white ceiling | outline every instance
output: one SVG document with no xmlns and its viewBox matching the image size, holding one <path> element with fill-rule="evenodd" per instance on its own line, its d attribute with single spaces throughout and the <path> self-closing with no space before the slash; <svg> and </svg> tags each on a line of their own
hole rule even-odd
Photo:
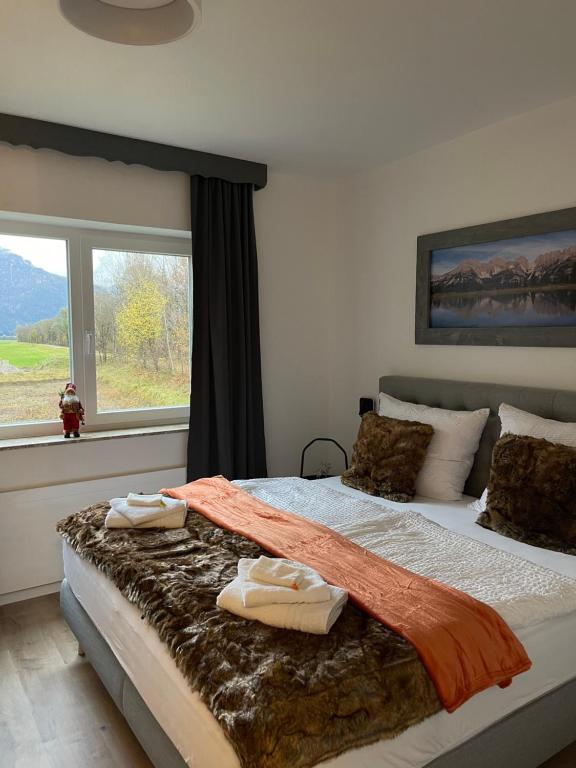
<svg viewBox="0 0 576 768">
<path fill-rule="evenodd" d="M 576 92 L 574 45 L 576 6 L 575 0 L 203 0 L 203 25 L 186 38 L 164 46 L 141 48 L 116 45 L 87 37 L 60 18 L 57 0 L 0 0 L 0 111 L 39 118 L 266 162 L 274 169 L 327 173 L 347 172 L 378 165 L 499 120 L 569 96 Z"/>
</svg>

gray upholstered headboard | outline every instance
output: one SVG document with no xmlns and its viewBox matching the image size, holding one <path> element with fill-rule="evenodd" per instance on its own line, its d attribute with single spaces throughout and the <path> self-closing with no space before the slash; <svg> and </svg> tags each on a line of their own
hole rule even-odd
<svg viewBox="0 0 576 768">
<path fill-rule="evenodd" d="M 487 484 L 492 450 L 500 432 L 500 421 L 497 414 L 499 406 L 503 402 L 543 417 L 563 421 L 576 422 L 576 392 L 560 390 L 516 386 L 397 376 L 385 376 L 380 378 L 380 391 L 405 401 L 454 410 L 472 410 L 489 407 L 491 411 L 472 470 L 465 487 L 465 493 L 474 496 L 480 496 Z"/>
</svg>

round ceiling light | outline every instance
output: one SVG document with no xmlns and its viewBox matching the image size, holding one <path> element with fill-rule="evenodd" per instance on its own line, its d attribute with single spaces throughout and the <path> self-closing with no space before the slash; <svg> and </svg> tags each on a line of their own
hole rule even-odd
<svg viewBox="0 0 576 768">
<path fill-rule="evenodd" d="M 60 8 L 63 15 L 69 22 L 82 31 L 95 37 L 117 43 L 133 45 L 154 45 L 166 43 L 176 40 L 189 33 L 199 24 L 201 16 L 201 0 L 60 0 Z"/>
<path fill-rule="evenodd" d="M 172 2 L 172 0 L 102 0 L 102 2 L 119 7 L 135 9 L 140 10 L 160 7 L 168 4 Z"/>
</svg>

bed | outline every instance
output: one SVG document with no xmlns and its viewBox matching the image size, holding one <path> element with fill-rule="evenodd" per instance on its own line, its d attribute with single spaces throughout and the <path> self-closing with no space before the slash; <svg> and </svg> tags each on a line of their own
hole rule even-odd
<svg viewBox="0 0 576 768">
<path fill-rule="evenodd" d="M 576 738 L 576 691 L 574 638 L 576 631 L 576 610 L 527 627 L 517 633 L 535 664 L 532 670 L 516 679 L 510 689 L 484 691 L 451 716 L 441 711 L 392 740 L 380 742 L 345 753 L 324 763 L 332 768 L 380 766 L 387 768 L 449 768 L 492 765 L 503 768 L 534 768 Z M 138 609 L 127 601 L 104 575 L 64 545 L 65 578 L 61 590 L 62 611 L 84 651 L 155 766 L 165 768 L 190 766 L 238 768 L 237 756 L 210 712 L 190 689 L 153 629 L 141 621 Z M 503 401 L 548 418 L 576 421 L 576 393 L 401 377 L 382 377 L 380 390 L 405 400 L 454 409 L 469 410 L 489 406 L 492 412 L 466 488 L 469 493 L 479 497 L 486 484 L 491 449 L 499 431 L 497 408 Z M 417 500 L 405 506 L 382 500 L 383 506 L 417 511 L 426 519 L 570 577 L 576 578 L 576 558 L 539 549 L 505 538 L 474 525 L 475 513 L 466 507 L 470 498 L 454 503 Z M 360 499 L 363 494 L 340 486 L 338 477 L 316 482 Z"/>
</svg>

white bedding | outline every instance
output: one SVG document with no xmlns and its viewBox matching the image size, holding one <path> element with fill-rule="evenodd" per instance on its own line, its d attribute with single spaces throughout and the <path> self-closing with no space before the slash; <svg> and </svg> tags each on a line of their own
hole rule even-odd
<svg viewBox="0 0 576 768">
<path fill-rule="evenodd" d="M 533 668 L 503 690 L 494 688 L 479 694 L 452 715 L 442 712 L 411 728 L 394 740 L 377 742 L 324 763 L 327 768 L 419 768 L 521 706 L 574 677 L 576 665 L 576 583 L 576 557 L 542 550 L 507 539 L 474 524 L 475 514 L 465 506 L 470 499 L 449 503 L 418 499 L 406 506 L 374 498 L 367 505 L 365 495 L 341 485 L 337 477 L 314 483 L 292 484 L 282 481 L 250 481 L 250 491 L 268 501 L 273 497 L 276 505 L 291 504 L 292 510 L 325 523 L 403 565 L 410 556 L 413 568 L 472 593 L 479 591 L 509 620 L 533 661 Z M 65 576 L 80 602 L 96 624 L 154 715 L 189 765 L 201 768 L 238 768 L 238 759 L 210 712 L 192 692 L 153 629 L 141 620 L 138 609 L 126 600 L 107 578 L 64 546 Z M 500 595 L 497 588 L 498 578 L 481 571 L 488 564 L 492 570 L 502 568 Z M 440 557 L 442 539 L 450 550 L 451 567 L 445 568 L 447 557 Z M 464 535 L 468 540 L 430 524 L 429 520 Z M 346 494 L 338 497 L 323 490 L 332 488 Z M 548 606 L 544 595 L 549 590 L 551 600 Z M 398 548 L 394 540 L 405 542 Z M 408 509 L 420 514 L 405 514 Z"/>
<path fill-rule="evenodd" d="M 358 497 L 341 493 L 342 484 L 336 489 L 325 484 L 315 484 L 312 506 L 309 481 L 292 478 L 274 478 L 254 481 L 237 481 L 238 485 L 269 504 L 320 522 L 374 553 L 411 571 L 441 582 L 467 593 L 497 610 L 511 627 L 515 629 L 576 610 L 576 581 L 525 559 L 514 553 L 451 531 L 411 508 L 418 505 L 397 503 L 393 506 L 386 500 L 373 498 L 357 491 Z"/>
</svg>

